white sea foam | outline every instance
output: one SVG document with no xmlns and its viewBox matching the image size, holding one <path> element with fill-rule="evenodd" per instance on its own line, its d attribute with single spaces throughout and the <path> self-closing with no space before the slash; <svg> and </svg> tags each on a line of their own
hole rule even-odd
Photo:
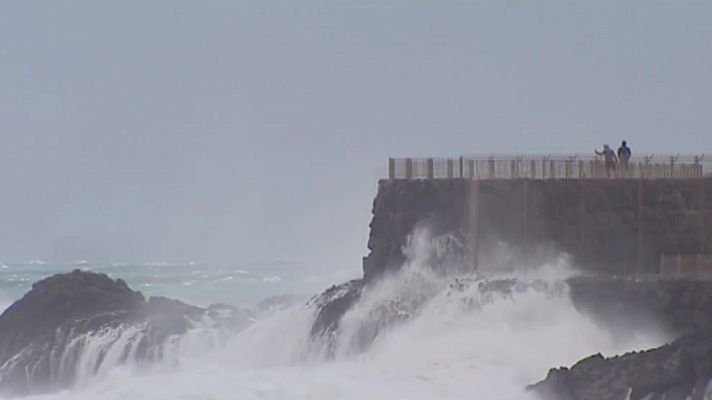
<svg viewBox="0 0 712 400">
<path fill-rule="evenodd" d="M 210 342 L 211 337 L 199 334 L 180 340 L 178 348 L 165 350 L 172 356 L 149 369 L 136 365 L 120 366 L 118 362 L 101 371 L 102 377 L 89 379 L 73 390 L 47 396 L 51 399 L 279 399 L 484 399 L 509 400 L 530 398 L 523 387 L 544 377 L 549 368 L 572 363 L 595 352 L 611 354 L 658 345 L 667 339 L 657 332 L 631 333 L 623 342 L 576 310 L 569 299 L 567 287 L 560 278 L 570 273 L 559 262 L 521 273 L 511 272 L 509 276 L 519 279 L 507 290 L 490 290 L 487 285 L 493 278 L 470 275 L 449 276 L 431 271 L 425 261 L 432 259 L 433 242 L 424 237 L 412 242 L 421 248 L 411 249 L 412 260 L 399 273 L 366 290 L 361 299 L 344 317 L 334 351 L 327 358 L 325 349 L 315 345 L 309 335 L 316 311 L 303 304 L 276 313 L 228 339 Z M 390 309 L 390 317 L 372 326 L 373 316 Z"/>
</svg>

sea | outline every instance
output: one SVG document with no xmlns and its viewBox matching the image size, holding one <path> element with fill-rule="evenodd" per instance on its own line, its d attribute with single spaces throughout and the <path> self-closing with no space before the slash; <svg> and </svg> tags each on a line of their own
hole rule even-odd
<svg viewBox="0 0 712 400">
<path fill-rule="evenodd" d="M 168 350 L 166 360 L 153 365 L 122 363 L 81 374 L 74 387 L 61 392 L 28 397 L 32 399 L 199 400 L 276 400 L 289 399 L 332 400 L 343 399 L 392 400 L 475 399 L 510 400 L 533 399 L 525 387 L 544 378 L 550 368 L 570 365 L 582 358 L 598 352 L 608 355 L 658 346 L 668 340 L 664 333 L 651 328 L 641 331 L 631 328 L 626 334 L 614 333 L 574 308 L 564 280 L 576 272 L 564 259 L 508 273 L 507 277 L 538 285 L 524 284 L 510 293 L 485 292 L 481 284 L 462 285 L 462 281 L 483 282 L 494 278 L 471 272 L 435 273 L 428 267 L 428 248 L 415 251 L 398 274 L 388 277 L 370 288 L 344 317 L 339 339 L 328 356 L 312 344 L 309 333 L 316 314 L 305 299 L 261 317 L 243 331 L 214 338 L 216 333 L 200 327 Z M 292 294 L 308 299 L 332 285 L 360 275 L 359 269 L 316 271 L 286 262 L 262 263 L 258 265 L 218 265 L 198 263 L 96 264 L 85 262 L 62 264 L 35 261 L 22 264 L 0 264 L 0 297 L 6 305 L 22 296 L 37 279 L 78 268 L 104 273 L 123 280 L 147 296 L 162 295 L 200 306 L 220 302 L 248 308 L 269 297 Z M 380 328 L 374 341 L 366 348 L 354 345 L 369 315 L 383 307 L 395 304 L 415 304 L 399 323 Z M 97 345 L 84 348 L 86 353 L 103 351 L 97 337 Z"/>
</svg>

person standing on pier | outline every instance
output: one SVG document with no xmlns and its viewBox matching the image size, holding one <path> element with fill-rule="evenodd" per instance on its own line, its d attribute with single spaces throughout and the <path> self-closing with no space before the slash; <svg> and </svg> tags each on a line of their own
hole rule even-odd
<svg viewBox="0 0 712 400">
<path fill-rule="evenodd" d="M 629 162 L 632 154 L 631 149 L 627 146 L 627 142 L 624 140 L 619 148 L 617 153 L 618 159 L 623 167 L 627 170 L 629 166 Z"/>
<path fill-rule="evenodd" d="M 602 153 L 595 149 L 595 153 L 600 156 L 604 156 L 606 171 L 608 177 L 611 177 L 612 173 L 615 173 L 616 166 L 618 159 L 616 155 L 613 151 L 608 144 L 604 144 Z"/>
</svg>

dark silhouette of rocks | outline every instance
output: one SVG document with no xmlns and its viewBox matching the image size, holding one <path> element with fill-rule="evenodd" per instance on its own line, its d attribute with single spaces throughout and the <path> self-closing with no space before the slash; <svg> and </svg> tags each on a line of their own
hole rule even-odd
<svg viewBox="0 0 712 400">
<path fill-rule="evenodd" d="M 0 317 L 0 365 L 8 359 L 37 339 L 52 333 L 60 326 L 70 321 L 84 321 L 87 331 L 106 321 L 123 321 L 137 317 L 144 311 L 145 301 L 141 293 L 133 291 L 121 280 L 113 280 L 105 275 L 76 270 L 68 274 L 55 275 L 35 283 L 29 292 L 9 307 Z"/>
<path fill-rule="evenodd" d="M 113 280 L 104 274 L 76 270 L 70 273 L 54 275 L 35 283 L 30 291 L 8 308 L 0 317 L 0 394 L 13 395 L 22 395 L 47 392 L 70 387 L 75 381 L 83 336 L 117 328 L 131 326 L 136 327 L 136 333 L 127 346 L 133 346 L 131 352 L 127 347 L 122 356 L 124 362 L 131 356 L 136 361 L 155 361 L 163 356 L 161 347 L 171 336 L 184 334 L 190 327 L 192 321 L 196 321 L 205 316 L 213 318 L 215 323 L 228 329 L 241 329 L 249 323 L 249 312 L 225 305 L 217 305 L 204 309 L 162 297 L 152 297 L 147 302 L 141 293 L 130 289 L 122 279 Z"/>
</svg>

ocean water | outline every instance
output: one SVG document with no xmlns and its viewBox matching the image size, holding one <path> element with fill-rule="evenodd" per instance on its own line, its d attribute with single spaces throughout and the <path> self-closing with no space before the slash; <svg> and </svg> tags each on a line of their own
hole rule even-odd
<svg viewBox="0 0 712 400">
<path fill-rule="evenodd" d="M 648 329 L 616 336 L 573 308 L 563 279 L 575 273 L 563 260 L 507 274 L 519 282 L 511 293 L 484 290 L 482 284 L 502 277 L 472 273 L 453 275 L 434 273 L 428 264 L 432 250 L 428 240 L 419 240 L 402 271 L 368 289 L 357 304 L 344 316 L 340 336 L 331 346 L 310 340 L 309 332 L 316 313 L 303 302 L 259 320 L 240 333 L 216 336 L 212 330 L 200 326 L 171 345 L 165 360 L 154 365 L 105 362 L 101 369 L 81 372 L 73 389 L 29 399 L 129 399 L 133 400 L 188 399 L 202 400 L 297 399 L 327 400 L 341 399 L 472 399 L 519 400 L 532 398 L 523 388 L 545 377 L 549 368 L 570 364 L 597 351 L 607 355 L 656 346 L 668 340 L 662 332 Z M 165 295 L 200 304 L 221 301 L 248 305 L 270 295 L 310 291 L 314 294 L 344 277 L 325 277 L 333 282 L 324 282 L 310 274 L 277 267 L 261 270 L 189 265 L 123 266 L 86 266 L 125 279 L 131 285 L 149 294 Z M 37 264 L 29 266 L 9 266 L 0 271 L 4 293 L 19 294 L 34 280 L 59 267 Z M 405 316 L 396 323 L 373 325 L 370 317 L 388 307 Z M 97 335 L 82 349 L 88 361 L 105 346 L 107 336 Z M 377 332 L 372 343 L 363 345 L 363 332 Z"/>
<path fill-rule="evenodd" d="M 311 295 L 333 283 L 357 277 L 361 273 L 356 267 L 321 270 L 288 262 L 271 262 L 249 263 L 242 265 L 220 265 L 194 262 L 180 263 L 161 262 L 144 264 L 120 263 L 94 263 L 83 261 L 63 264 L 34 260 L 29 262 L 18 264 L 0 263 L 0 309 L 19 298 L 31 288 L 32 283 L 53 274 L 69 272 L 75 269 L 88 270 L 107 274 L 113 278 L 122 278 L 132 289 L 141 291 L 145 296 L 164 296 L 181 300 L 190 304 L 202 306 L 217 303 L 225 303 L 241 307 L 250 307 L 267 297 L 286 294 Z"/>
</svg>

